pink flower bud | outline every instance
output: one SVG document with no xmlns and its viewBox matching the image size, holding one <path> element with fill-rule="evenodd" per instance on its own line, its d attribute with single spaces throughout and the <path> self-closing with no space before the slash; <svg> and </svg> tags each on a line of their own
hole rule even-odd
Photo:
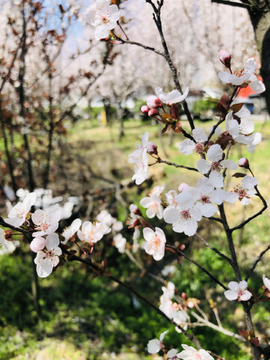
<svg viewBox="0 0 270 360">
<path fill-rule="evenodd" d="M 154 143 L 150 142 L 148 142 L 147 147 L 147 153 L 151 155 L 152 154 L 158 155 L 156 154 L 158 154 L 157 147 Z"/>
<path fill-rule="evenodd" d="M 180 192 L 184 191 L 188 186 L 188 185 L 189 184 L 183 183 L 179 185 L 178 190 Z"/>
<path fill-rule="evenodd" d="M 222 49 L 219 53 L 219 59 L 226 67 L 230 69 L 231 65 L 231 55 L 227 52 L 229 51 L 223 50 Z"/>
<path fill-rule="evenodd" d="M 155 106 L 154 107 L 156 108 L 164 106 L 163 105 L 159 98 L 156 98 L 154 102 Z"/>
<path fill-rule="evenodd" d="M 151 117 L 156 117 L 154 116 L 159 115 L 159 112 L 155 109 L 151 109 L 150 111 L 149 109 L 148 116 Z"/>
<path fill-rule="evenodd" d="M 186 293 L 183 292 L 181 295 L 182 298 L 185 302 L 187 300 L 187 296 Z"/>
<path fill-rule="evenodd" d="M 44 246 L 45 248 L 46 243 L 46 239 L 45 239 L 42 237 L 35 237 L 30 244 L 30 247 L 32 251 L 37 253 L 39 251 L 43 250 Z"/>
<path fill-rule="evenodd" d="M 159 98 L 154 95 L 152 95 L 147 98 L 147 104 L 150 109 L 155 108 L 161 107 L 163 106 Z"/>
<path fill-rule="evenodd" d="M 249 169 L 249 162 L 247 158 L 241 158 L 238 162 L 238 166 L 241 167 L 245 167 L 243 168 Z"/>
<path fill-rule="evenodd" d="M 148 114 L 149 110 L 150 110 L 148 106 L 147 105 L 143 105 L 141 108 L 141 112 L 144 114 Z"/>
</svg>

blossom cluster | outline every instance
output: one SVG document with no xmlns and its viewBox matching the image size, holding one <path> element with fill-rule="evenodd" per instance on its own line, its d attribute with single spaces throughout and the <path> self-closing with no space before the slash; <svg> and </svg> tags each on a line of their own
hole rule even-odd
<svg viewBox="0 0 270 360">
<path fill-rule="evenodd" d="M 31 213 L 32 208 L 42 205 L 38 197 L 38 192 L 26 193 L 19 191 L 18 196 L 24 199 L 9 210 L 8 217 L 4 219 L 5 223 L 13 227 L 18 228 L 26 224 L 30 234 L 32 235 L 32 240 L 30 244 L 30 249 L 37 254 L 34 260 L 38 276 L 42 278 L 49 276 L 53 270 L 59 263 L 59 258 L 62 254 L 61 244 L 64 245 L 77 234 L 79 240 L 92 247 L 107 234 L 112 232 L 114 243 L 120 253 L 124 253 L 126 240 L 119 231 L 123 228 L 122 222 L 118 221 L 109 214 L 107 210 L 102 210 L 97 217 L 97 222 L 93 223 L 89 221 L 82 222 L 79 218 L 75 219 L 60 235 L 56 232 L 59 226 L 59 222 L 62 218 L 62 208 L 58 207 L 50 206 L 44 210 L 38 209 Z M 0 243 L 6 249 L 10 249 L 12 242 L 5 239 L 5 231 L 0 228 Z"/>
</svg>

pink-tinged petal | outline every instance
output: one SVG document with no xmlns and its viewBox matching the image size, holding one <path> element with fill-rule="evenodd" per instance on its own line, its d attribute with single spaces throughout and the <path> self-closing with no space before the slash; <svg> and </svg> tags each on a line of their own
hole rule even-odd
<svg viewBox="0 0 270 360">
<path fill-rule="evenodd" d="M 217 171 L 212 171 L 209 176 L 209 179 L 212 185 L 217 188 L 222 188 L 224 184 L 224 182 L 223 175 Z"/>
<path fill-rule="evenodd" d="M 239 284 L 239 288 L 243 290 L 245 290 L 247 287 L 247 282 L 244 280 L 242 280 Z"/>
<path fill-rule="evenodd" d="M 243 301 L 247 301 L 252 297 L 252 293 L 247 290 L 246 290 L 244 294 L 240 296 L 240 299 Z"/>
<path fill-rule="evenodd" d="M 46 239 L 42 237 L 35 237 L 30 244 L 30 248 L 33 252 L 37 252 L 36 253 L 44 249 L 44 248 L 46 244 Z"/>
<path fill-rule="evenodd" d="M 143 231 L 143 235 L 146 241 L 150 241 L 154 235 L 155 233 L 151 228 L 147 227 L 148 228 L 144 228 Z"/>
<path fill-rule="evenodd" d="M 35 225 L 39 225 L 43 222 L 45 215 L 44 211 L 39 209 L 35 211 L 36 212 L 31 215 L 32 220 Z"/>
<path fill-rule="evenodd" d="M 169 207 L 165 209 L 163 213 L 164 221 L 170 224 L 173 224 L 178 219 L 179 215 L 179 211 L 173 208 L 169 208 Z"/>
<path fill-rule="evenodd" d="M 46 241 L 46 246 L 48 250 L 54 250 L 57 246 L 58 248 L 59 242 L 59 238 L 58 234 L 54 233 L 53 233 L 49 235 L 48 234 Z"/>
<path fill-rule="evenodd" d="M 232 301 L 238 299 L 238 293 L 232 290 L 228 290 L 224 292 L 225 297 L 230 301 Z"/>
<path fill-rule="evenodd" d="M 203 159 L 199 159 L 196 164 L 196 166 L 198 170 L 201 174 L 207 174 L 211 168 L 211 165 L 207 160 Z"/>
<path fill-rule="evenodd" d="M 233 281 L 228 284 L 229 289 L 234 290 L 232 291 L 238 292 L 239 286 L 239 284 L 237 282 Z"/>
<path fill-rule="evenodd" d="M 44 278 L 48 277 L 52 272 L 53 268 L 53 266 L 52 262 L 49 261 L 38 265 L 37 265 L 36 269 L 38 277 Z"/>
<path fill-rule="evenodd" d="M 236 170 L 238 167 L 236 163 L 234 161 L 230 160 L 224 160 L 220 162 L 221 165 L 227 168 L 232 170 Z"/>
</svg>

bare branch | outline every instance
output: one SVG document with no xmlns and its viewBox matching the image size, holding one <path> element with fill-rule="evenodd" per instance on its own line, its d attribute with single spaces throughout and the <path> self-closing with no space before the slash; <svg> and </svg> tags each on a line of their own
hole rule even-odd
<svg viewBox="0 0 270 360">
<path fill-rule="evenodd" d="M 240 3 L 238 3 L 226 0 L 211 0 L 212 3 L 217 3 L 231 6 L 236 7 L 240 7 L 248 9 L 250 9 L 251 5 Z"/>
<path fill-rule="evenodd" d="M 221 257 L 231 264 L 232 263 L 231 259 L 222 253 L 211 245 L 205 240 L 197 233 L 195 235 L 208 247 L 215 252 Z"/>
<path fill-rule="evenodd" d="M 157 161 L 159 163 L 165 163 L 165 164 L 173 166 L 177 168 L 183 168 L 189 170 L 198 172 L 199 171 L 195 168 L 190 167 L 182 165 L 175 164 L 175 163 L 163 160 L 160 158 L 158 158 Z"/>
<path fill-rule="evenodd" d="M 262 214 L 267 208 L 268 206 L 264 198 L 259 191 L 257 186 L 255 186 L 255 188 L 257 192 L 257 194 L 261 200 L 263 204 L 263 208 L 257 213 L 249 218 L 239 225 L 233 228 L 230 229 L 231 233 L 236 230 L 239 229 L 243 228 L 244 226 L 255 218 Z"/>
<path fill-rule="evenodd" d="M 261 252 L 257 259 L 254 263 L 252 267 L 249 272 L 250 273 L 246 276 L 245 280 L 248 281 L 248 280 L 252 274 L 255 269 L 257 265 L 260 261 L 265 253 L 270 249 L 270 245 L 268 245 L 268 246 L 265 250 Z"/>
</svg>

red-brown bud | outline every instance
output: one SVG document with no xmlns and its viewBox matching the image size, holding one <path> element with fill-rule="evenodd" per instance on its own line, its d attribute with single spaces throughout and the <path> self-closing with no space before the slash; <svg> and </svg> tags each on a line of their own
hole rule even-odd
<svg viewBox="0 0 270 360">
<path fill-rule="evenodd" d="M 148 116 L 151 117 L 156 117 L 154 116 L 159 115 L 159 113 L 156 109 L 150 109 L 148 113 Z"/>
<path fill-rule="evenodd" d="M 186 293 L 183 292 L 181 295 L 182 298 L 185 302 L 187 300 L 187 296 Z"/>
<path fill-rule="evenodd" d="M 151 155 L 153 154 L 158 155 L 157 147 L 154 143 L 150 142 L 148 142 L 147 147 L 147 153 Z"/>
<path fill-rule="evenodd" d="M 249 169 L 249 162 L 247 158 L 241 158 L 238 162 L 238 166 L 241 167 L 245 167 L 243 168 Z"/>
<path fill-rule="evenodd" d="M 229 70 L 231 66 L 231 55 L 227 52 L 229 51 L 223 50 L 222 49 L 219 53 L 219 59 Z"/>
<path fill-rule="evenodd" d="M 141 108 L 141 112 L 144 114 L 148 114 L 149 110 L 150 110 L 148 106 L 147 105 L 143 105 Z"/>
<path fill-rule="evenodd" d="M 4 236 L 6 240 L 11 240 L 12 238 L 12 234 L 13 236 L 12 230 L 8 229 L 10 230 L 5 230 L 4 232 Z"/>
</svg>

